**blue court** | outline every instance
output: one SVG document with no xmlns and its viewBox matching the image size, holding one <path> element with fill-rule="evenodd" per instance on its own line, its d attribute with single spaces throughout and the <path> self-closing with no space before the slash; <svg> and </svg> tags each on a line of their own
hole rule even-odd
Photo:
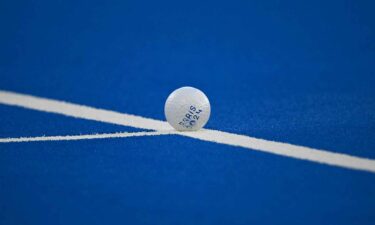
<svg viewBox="0 0 375 225">
<path fill-rule="evenodd" d="M 302 224 L 306 225 L 327 224 L 375 224 L 375 77 L 375 2 L 350 0 L 286 1 L 138 1 L 26 1 L 0 1 L 0 225 L 30 224 L 35 225 L 64 224 L 172 224 Z M 206 137 L 204 131 L 191 135 L 149 133 L 157 131 L 156 125 L 165 125 L 164 102 L 172 91 L 183 86 L 193 86 L 205 92 L 211 103 L 211 117 L 206 126 L 209 131 L 223 131 L 223 136 L 212 134 Z M 286 143 L 302 151 L 276 148 Z M 332 157 L 315 158 L 314 151 L 319 155 L 320 150 Z M 256 150 L 257 140 L 269 141 Z M 276 143 L 271 153 L 261 149 Z M 310 159 L 303 159 L 311 147 Z M 289 150 L 298 157 L 290 156 L 284 151 Z M 255 137 L 255 144 L 245 141 Z M 332 165 L 323 161 L 340 163 Z"/>
</svg>

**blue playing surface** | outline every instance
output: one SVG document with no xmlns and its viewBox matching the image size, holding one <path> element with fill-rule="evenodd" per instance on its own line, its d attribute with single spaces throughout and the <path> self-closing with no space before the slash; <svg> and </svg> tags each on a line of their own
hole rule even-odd
<svg viewBox="0 0 375 225">
<path fill-rule="evenodd" d="M 0 1 L 0 89 L 81 104 L 160 120 L 164 120 L 164 102 L 170 92 L 181 86 L 194 86 L 204 91 L 211 101 L 212 113 L 207 128 L 375 159 L 375 1 L 336 0 L 300 1 L 295 0 L 245 1 L 29 1 Z M 0 143 L 0 225 L 27 224 L 172 224 L 312 224 L 375 224 L 375 174 L 330 166 L 177 136 L 155 136 L 94 140 L 12 143 Z M 0 105 L 0 138 L 9 137 L 67 135 L 144 131 L 139 129 L 73 118 L 10 106 Z"/>
</svg>

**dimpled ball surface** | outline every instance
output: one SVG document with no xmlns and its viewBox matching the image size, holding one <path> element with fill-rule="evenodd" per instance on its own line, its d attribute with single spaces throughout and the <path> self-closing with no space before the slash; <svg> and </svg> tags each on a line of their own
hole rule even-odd
<svg viewBox="0 0 375 225">
<path fill-rule="evenodd" d="M 201 129 L 207 122 L 210 116 L 211 109 L 209 101 L 207 97 L 203 92 L 198 89 L 191 87 L 182 87 L 172 92 L 167 99 L 165 105 L 165 115 L 168 122 L 172 127 L 179 131 L 195 131 Z"/>
</svg>

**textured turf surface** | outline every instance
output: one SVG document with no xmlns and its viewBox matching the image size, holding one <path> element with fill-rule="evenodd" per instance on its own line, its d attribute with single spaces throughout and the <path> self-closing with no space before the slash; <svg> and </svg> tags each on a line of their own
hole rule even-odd
<svg viewBox="0 0 375 225">
<path fill-rule="evenodd" d="M 163 120 L 164 101 L 170 92 L 181 86 L 194 86 L 203 90 L 211 100 L 212 116 L 206 127 L 219 130 L 375 159 L 375 147 L 375 20 L 372 1 L 222 1 L 190 2 L 158 1 L 154 2 L 100 1 L 4 1 L 0 3 L 0 23 L 3 32 L 0 36 L 0 89 L 24 93 Z M 175 136 L 131 138 L 76 141 L 0 144 L 0 224 L 296 224 L 375 224 L 375 174 L 338 168 Z M 141 130 L 0 105 L 0 137 L 8 137 L 104 133 Z"/>
</svg>

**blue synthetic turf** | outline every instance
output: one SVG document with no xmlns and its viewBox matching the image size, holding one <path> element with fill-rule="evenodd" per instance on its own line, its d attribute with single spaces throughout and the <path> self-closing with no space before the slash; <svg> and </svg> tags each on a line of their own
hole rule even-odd
<svg viewBox="0 0 375 225">
<path fill-rule="evenodd" d="M 0 124 L 2 125 L 0 128 L 0 138 L 34 137 L 39 136 L 54 136 L 69 135 L 92 134 L 112 133 L 119 132 L 132 132 L 143 131 L 145 130 L 122 126 L 87 120 L 78 119 L 54 114 L 42 113 L 40 111 L 36 111 L 10 106 L 5 106 L 0 104 Z"/>
<path fill-rule="evenodd" d="M 212 116 L 206 127 L 219 130 L 375 159 L 375 29 L 374 2 L 349 0 L 313 1 L 188 1 L 16 1 L 0 1 L 0 89 L 60 100 L 163 120 L 164 102 L 170 92 L 179 87 L 189 85 L 203 90 L 211 100 Z M 338 168 L 175 136 L 161 136 L 64 142 L 0 144 L 0 224 L 282 224 L 375 224 L 375 174 Z M 8 106 L 0 105 L 0 137 L 105 133 L 140 130 L 132 128 L 83 120 Z"/>
<path fill-rule="evenodd" d="M 375 190 L 369 181 L 373 180 L 373 175 L 367 173 L 352 171 L 285 158 L 268 154 L 208 143 L 175 136 L 163 136 L 120 139 L 95 140 L 85 141 L 11 144 L 2 150 L 0 162 L 2 181 L 7 180 L 6 184 L 2 183 L 2 204 L 6 203 L 2 216 L 5 224 L 16 224 L 33 222 L 37 224 L 100 224 L 104 223 L 119 224 L 125 221 L 134 224 L 233 224 L 246 224 L 250 223 L 263 224 L 303 223 L 310 224 L 367 224 L 375 218 L 371 210 L 375 207 L 374 198 Z"/>
</svg>

